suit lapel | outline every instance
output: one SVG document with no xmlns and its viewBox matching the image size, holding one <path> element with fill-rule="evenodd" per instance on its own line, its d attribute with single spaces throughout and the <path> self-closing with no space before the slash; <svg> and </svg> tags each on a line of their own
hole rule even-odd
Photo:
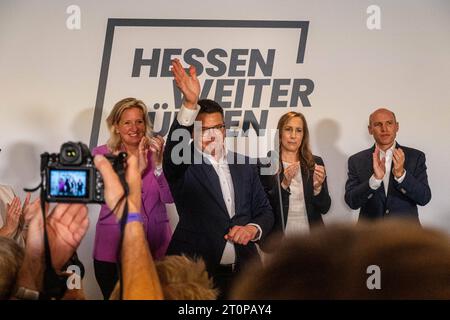
<svg viewBox="0 0 450 320">
<path fill-rule="evenodd" d="M 222 191 L 220 185 L 220 181 L 218 176 L 215 170 L 211 164 L 206 163 L 202 163 L 200 167 L 201 167 L 200 171 L 203 176 L 199 181 L 204 184 L 206 190 L 208 190 L 212 197 L 222 209 L 222 211 L 228 218 L 229 216 L 228 211 L 225 204 L 223 197 Z M 198 201 L 202 201 L 199 198 Z"/>
<path fill-rule="evenodd" d="M 365 172 L 367 172 L 367 180 L 372 176 L 373 172 L 373 158 L 372 156 L 375 150 L 375 143 L 370 150 L 369 148 L 369 155 L 364 159 L 367 159 L 365 163 L 364 173 Z"/>
<path fill-rule="evenodd" d="M 386 191 L 384 183 L 384 180 L 381 184 L 381 187 L 379 189 L 380 193 L 379 191 L 380 198 L 381 196 L 382 201 L 386 201 Z M 391 188 L 389 185 L 388 189 L 388 193 L 391 189 Z"/>
<path fill-rule="evenodd" d="M 233 185 L 234 193 L 235 209 L 235 213 L 237 213 L 240 206 L 242 193 L 243 193 L 241 189 L 242 185 L 242 180 L 240 183 L 240 174 L 239 165 L 238 165 L 233 162 L 232 164 L 229 164 L 230 176 L 231 174 Z"/>
<path fill-rule="evenodd" d="M 366 181 L 369 180 L 373 173 L 373 160 L 372 155 L 375 151 L 375 143 L 368 151 L 369 154 L 363 159 L 367 159 L 364 162 L 364 167 L 363 171 L 366 176 L 364 177 Z M 386 196 L 384 182 L 382 181 L 380 188 L 377 189 L 374 194 L 374 197 L 379 197 L 380 201 L 385 202 L 386 200 Z"/>
<path fill-rule="evenodd" d="M 210 194 L 225 214 L 229 217 L 223 197 L 219 178 L 215 170 L 211 164 L 207 160 L 196 148 L 192 147 L 192 153 L 193 151 L 195 161 L 200 161 L 199 165 L 198 163 L 193 165 L 198 169 L 194 171 L 198 172 L 198 180 Z M 201 201 L 201 198 L 196 200 Z"/>
<path fill-rule="evenodd" d="M 310 215 L 312 214 L 312 210 L 310 210 L 309 205 L 312 201 L 313 195 L 313 172 L 311 172 L 305 171 L 301 168 L 301 174 L 303 186 L 304 199 L 307 218 L 308 218 L 309 225 L 311 226 L 314 221 L 311 219 L 313 219 Z M 287 218 L 287 214 L 286 212 L 286 216 Z"/>
</svg>

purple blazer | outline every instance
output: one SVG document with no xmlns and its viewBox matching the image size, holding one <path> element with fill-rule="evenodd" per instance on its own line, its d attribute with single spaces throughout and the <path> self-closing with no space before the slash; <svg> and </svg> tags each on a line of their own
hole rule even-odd
<svg viewBox="0 0 450 320">
<path fill-rule="evenodd" d="M 165 256 L 167 248 L 171 239 L 172 232 L 170 226 L 165 204 L 174 202 L 167 182 L 163 172 L 158 178 L 154 174 L 154 168 L 151 161 L 151 151 L 148 152 L 148 166 L 143 175 L 142 180 L 142 202 L 141 211 L 143 218 L 145 231 L 151 252 L 154 259 L 158 260 Z M 120 238 L 120 228 L 117 220 L 113 214 L 109 215 L 111 210 L 105 205 L 102 205 L 96 227 L 96 231 L 94 247 L 94 259 L 101 261 L 112 262 L 116 262 Z M 93 155 L 110 153 L 106 145 L 102 145 L 93 149 L 92 153 Z"/>
</svg>

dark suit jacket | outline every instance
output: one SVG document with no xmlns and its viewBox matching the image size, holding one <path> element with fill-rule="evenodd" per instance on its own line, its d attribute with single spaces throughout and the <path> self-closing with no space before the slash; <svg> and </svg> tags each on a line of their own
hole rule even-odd
<svg viewBox="0 0 450 320">
<path fill-rule="evenodd" d="M 327 179 L 323 183 L 321 192 L 316 196 L 314 196 L 313 187 L 313 171 L 306 172 L 302 169 L 303 193 L 304 191 L 305 204 L 308 221 L 311 228 L 319 226 L 323 226 L 322 214 L 326 214 L 331 206 L 331 199 L 328 192 Z M 290 192 L 277 185 L 284 179 L 283 173 L 280 173 L 278 182 L 278 174 L 272 175 L 260 175 L 261 181 L 267 194 L 274 212 L 274 225 L 273 232 L 279 232 L 283 231 L 283 226 L 281 218 L 281 214 L 283 213 L 284 221 L 285 226 L 288 220 L 289 200 Z M 314 156 L 314 163 L 324 166 L 323 160 L 319 156 Z M 282 207 L 280 203 L 280 189 L 281 191 L 281 197 Z M 267 166 L 261 164 L 260 169 Z"/>
<path fill-rule="evenodd" d="M 387 216 L 399 216 L 412 218 L 419 222 L 417 205 L 425 205 L 431 200 L 431 192 L 428 184 L 425 159 L 425 154 L 418 150 L 398 145 L 405 153 L 405 165 L 406 175 L 401 184 L 395 180 L 391 169 L 387 196 L 386 197 L 384 183 L 376 190 L 372 190 L 369 185 L 369 180 L 373 173 L 372 155 L 376 146 L 360 152 L 350 157 L 348 161 L 348 178 L 345 188 L 345 200 L 351 209 L 360 209 L 359 219 L 375 219 Z"/>
<path fill-rule="evenodd" d="M 208 271 L 214 275 L 214 268 L 219 265 L 226 242 L 224 235 L 235 225 L 257 224 L 261 227 L 263 237 L 269 233 L 273 225 L 273 214 L 268 200 L 259 179 L 256 165 L 244 164 L 229 164 L 230 173 L 233 181 L 235 200 L 235 217 L 230 218 L 224 202 L 219 182 L 219 178 L 212 166 L 203 160 L 199 163 L 195 162 L 176 164 L 171 156 L 172 152 L 179 154 L 175 146 L 180 146 L 173 134 L 175 130 L 185 134 L 185 138 L 181 143 L 187 151 L 192 152 L 185 159 L 193 160 L 200 155 L 193 146 L 188 144 L 190 135 L 190 128 L 182 126 L 175 120 L 170 130 L 164 154 L 163 168 L 171 190 L 178 211 L 179 221 L 168 248 L 168 254 L 185 254 L 192 257 L 202 257 L 205 261 Z M 235 244 L 237 269 L 252 257 L 259 257 L 254 241 L 245 246 Z M 233 157 L 237 157 L 248 162 L 248 158 L 229 153 Z"/>
</svg>

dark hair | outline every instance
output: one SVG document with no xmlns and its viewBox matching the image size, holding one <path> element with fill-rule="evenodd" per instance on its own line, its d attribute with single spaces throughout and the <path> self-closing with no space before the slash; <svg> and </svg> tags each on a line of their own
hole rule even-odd
<svg viewBox="0 0 450 320">
<path fill-rule="evenodd" d="M 200 110 L 198 114 L 199 115 L 205 113 L 209 114 L 216 113 L 220 113 L 223 119 L 224 117 L 224 112 L 222 107 L 216 102 L 212 100 L 208 99 L 202 99 L 198 101 L 198 105 L 200 106 Z"/>
</svg>

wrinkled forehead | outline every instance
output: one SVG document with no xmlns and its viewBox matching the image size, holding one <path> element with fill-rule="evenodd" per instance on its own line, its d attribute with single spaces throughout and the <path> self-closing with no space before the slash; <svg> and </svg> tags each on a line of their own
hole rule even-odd
<svg viewBox="0 0 450 320">
<path fill-rule="evenodd" d="M 391 120 L 395 122 L 396 122 L 395 114 L 391 111 L 387 109 L 378 109 L 371 114 L 369 118 L 369 125 L 373 123 L 374 122 L 383 122 Z"/>
</svg>

